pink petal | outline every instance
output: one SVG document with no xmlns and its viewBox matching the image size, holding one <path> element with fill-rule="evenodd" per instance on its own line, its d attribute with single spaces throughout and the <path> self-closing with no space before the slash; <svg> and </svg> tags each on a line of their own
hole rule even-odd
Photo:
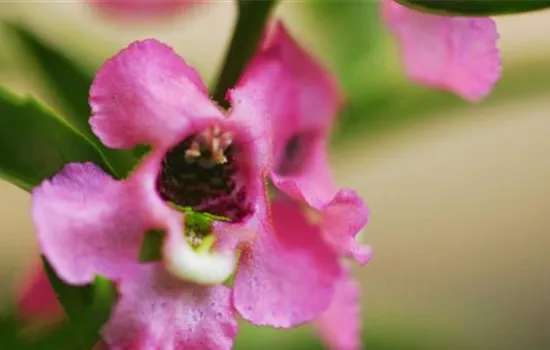
<svg viewBox="0 0 550 350">
<path fill-rule="evenodd" d="M 44 182 L 33 191 L 32 213 L 41 250 L 61 278 L 72 284 L 85 284 L 91 282 L 96 274 L 115 279 L 131 265 L 137 262 L 142 236 L 149 228 L 149 217 L 141 206 L 141 201 L 135 188 L 124 182 L 117 182 L 91 163 L 80 164 L 72 163 L 67 165 L 52 179 Z"/>
<path fill-rule="evenodd" d="M 154 17 L 173 14 L 184 9 L 193 4 L 193 1 L 187 0 L 86 0 L 92 3 L 97 9 L 108 14 L 119 16 L 123 16 L 135 18 Z"/>
<path fill-rule="evenodd" d="M 459 17 L 441 16 L 423 13 L 409 9 L 393 1 L 382 1 L 383 17 L 394 33 L 399 43 L 406 71 L 410 78 L 432 87 L 448 90 L 457 94 L 466 100 L 477 101 L 488 95 L 500 77 L 501 71 L 501 64 L 500 53 L 497 47 L 498 35 L 495 22 L 491 18 Z"/>
<path fill-rule="evenodd" d="M 106 62 L 97 74 L 90 92 L 90 103 L 92 110 L 91 125 L 93 130 L 106 146 L 117 148 L 130 148 L 137 144 L 172 145 L 181 140 L 181 133 L 203 117 L 223 118 L 223 114 L 208 98 L 206 89 L 196 71 L 190 67 L 170 47 L 155 40 L 146 40 L 133 43 Z"/>
<path fill-rule="evenodd" d="M 346 274 L 338 281 L 333 301 L 329 308 L 315 321 L 314 326 L 326 344 L 328 348 L 336 350 L 359 350 L 361 347 L 361 329 L 360 294 L 359 285 L 350 278 L 349 274 Z"/>
<path fill-rule="evenodd" d="M 277 51 L 282 66 L 289 72 L 293 85 L 295 99 L 293 109 L 294 113 L 286 119 L 279 119 L 274 121 L 275 135 L 284 136 L 314 129 L 323 134 L 329 133 L 333 121 L 341 104 L 341 97 L 338 84 L 331 74 L 292 38 L 281 22 L 277 22 L 271 32 L 266 36 L 262 46 L 263 51 Z M 280 139 L 285 137 L 278 137 L 274 142 L 282 142 Z"/>
<path fill-rule="evenodd" d="M 112 350 L 139 349 L 203 349 L 208 350 L 231 349 L 237 330 L 237 324 L 230 303 L 230 291 L 226 286 L 202 287 L 185 283 L 168 276 L 159 264 L 143 265 L 139 271 L 123 279 L 120 285 L 120 299 L 110 320 L 103 330 L 104 339 Z"/>
<path fill-rule="evenodd" d="M 341 97 L 337 83 L 324 67 L 294 41 L 281 23 L 277 22 L 272 31 L 266 37 L 263 44 L 263 55 L 275 55 L 287 73 L 288 79 L 278 85 L 290 85 L 289 92 L 283 95 L 287 108 L 286 113 L 279 113 L 272 121 L 274 140 L 274 170 L 271 175 L 274 184 L 285 193 L 298 200 L 302 200 L 315 207 L 321 206 L 332 199 L 336 191 L 326 152 L 326 141 L 341 103 Z"/>
<path fill-rule="evenodd" d="M 321 213 L 322 217 L 321 227 L 326 241 L 341 254 L 352 256 L 361 264 L 367 263 L 371 256 L 371 247 L 359 244 L 356 240 L 356 235 L 366 226 L 368 219 L 368 210 L 364 202 L 355 191 L 347 189 L 339 191 L 332 201 L 322 209 Z"/>
<path fill-rule="evenodd" d="M 247 129 L 250 136 L 249 143 L 262 160 L 262 168 L 267 169 L 271 168 L 273 151 L 272 144 L 272 124 L 274 120 L 286 117 L 290 107 L 288 101 L 292 96 L 289 73 L 285 70 L 281 64 L 278 53 L 270 52 L 263 52 L 255 55 L 240 78 L 235 88 L 229 90 L 226 97 L 231 105 L 231 113 L 229 119 L 237 121 Z"/>
<path fill-rule="evenodd" d="M 341 272 L 337 256 L 323 241 L 317 226 L 310 226 L 292 201 L 277 200 L 273 203 L 272 214 L 275 232 L 267 230 L 258 237 L 252 246 L 243 251 L 239 267 L 234 282 L 234 305 L 242 317 L 257 325 L 269 325 L 277 327 L 289 327 L 313 320 L 328 307 L 333 295 L 335 282 L 339 277 Z"/>
<path fill-rule="evenodd" d="M 295 141 L 290 141 L 297 146 L 289 146 L 289 151 L 285 153 L 279 166 L 279 168 L 271 172 L 271 178 L 275 186 L 280 190 L 295 200 L 306 203 L 315 209 L 320 209 L 330 201 L 336 195 L 337 191 L 326 150 L 326 141 L 311 134 L 299 135 Z"/>
<path fill-rule="evenodd" d="M 61 318 L 64 314 L 63 310 L 57 299 L 55 292 L 51 286 L 41 263 L 34 265 L 30 275 L 25 278 L 24 283 L 18 291 L 18 300 L 17 305 L 18 313 L 27 319 L 35 320 L 36 319 L 49 322 Z"/>
</svg>

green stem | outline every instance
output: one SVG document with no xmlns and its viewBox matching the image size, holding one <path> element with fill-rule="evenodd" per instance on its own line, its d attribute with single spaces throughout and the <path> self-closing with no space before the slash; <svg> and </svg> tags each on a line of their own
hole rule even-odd
<svg viewBox="0 0 550 350">
<path fill-rule="evenodd" d="M 232 39 L 216 84 L 213 96 L 215 101 L 224 107 L 228 107 L 225 97 L 227 90 L 233 87 L 242 73 L 246 65 L 257 49 L 270 13 L 277 1 L 278 0 L 236 0 L 238 7 L 238 16 Z"/>
</svg>

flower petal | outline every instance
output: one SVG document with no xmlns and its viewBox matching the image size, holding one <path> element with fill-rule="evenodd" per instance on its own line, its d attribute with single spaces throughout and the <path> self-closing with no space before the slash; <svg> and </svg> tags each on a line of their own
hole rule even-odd
<svg viewBox="0 0 550 350">
<path fill-rule="evenodd" d="M 441 16 L 414 11 L 393 1 L 382 1 L 382 13 L 385 20 L 396 36 L 402 53 L 405 69 L 410 78 L 426 85 L 451 91 L 467 100 L 476 101 L 481 99 L 488 95 L 500 77 L 501 71 L 500 53 L 497 47 L 498 35 L 495 22 L 490 18 L 459 17 Z"/>
<path fill-rule="evenodd" d="M 174 276 L 193 283 L 207 285 L 213 285 L 223 283 L 234 272 L 237 262 L 237 253 L 231 250 L 198 252 L 193 249 L 183 235 L 179 234 L 166 237 L 164 245 L 163 260 L 166 268 Z"/>
<path fill-rule="evenodd" d="M 91 126 L 95 133 L 106 146 L 117 148 L 131 148 L 137 144 L 172 145 L 178 140 L 183 129 L 188 128 L 190 124 L 203 117 L 223 117 L 222 113 L 208 98 L 206 89 L 196 71 L 189 66 L 170 47 L 155 40 L 146 40 L 133 43 L 106 62 L 97 74 L 90 92 L 90 104 L 92 109 Z"/>
<path fill-rule="evenodd" d="M 140 205 L 141 199 L 136 197 L 136 191 L 124 182 L 118 182 L 91 163 L 80 164 L 70 163 L 52 179 L 44 182 L 33 191 L 32 213 L 41 250 L 61 278 L 70 284 L 85 284 L 91 282 L 96 274 L 115 279 L 132 264 L 137 263 L 142 237 L 149 227 L 149 217 Z"/>
<path fill-rule="evenodd" d="M 371 256 L 371 249 L 369 246 L 360 244 L 355 240 L 357 235 L 364 227 L 367 223 L 368 219 L 368 210 L 364 202 L 354 190 L 344 189 L 339 191 L 332 201 L 322 209 L 322 230 L 326 241 L 341 254 L 352 256 L 361 264 L 367 263 Z"/>
<path fill-rule="evenodd" d="M 254 56 L 234 89 L 229 90 L 226 97 L 231 106 L 230 120 L 240 123 L 246 134 L 250 135 L 248 142 L 262 161 L 259 168 L 266 169 L 271 167 L 273 150 L 272 145 L 272 122 L 277 119 L 284 118 L 289 112 L 288 100 L 291 96 L 289 73 L 283 69 L 277 56 L 270 52 L 263 52 Z"/>
<path fill-rule="evenodd" d="M 274 144 L 274 170 L 271 175 L 274 184 L 285 193 L 298 200 L 302 200 L 315 207 L 319 207 L 332 199 L 336 191 L 326 152 L 326 140 L 330 132 L 342 100 L 337 83 L 324 67 L 295 42 L 281 23 L 277 22 L 272 31 L 266 37 L 263 44 L 264 54 L 275 55 L 289 77 L 290 87 L 285 98 L 287 109 L 286 113 L 280 113 L 272 121 Z"/>
<path fill-rule="evenodd" d="M 274 134 L 279 135 L 274 142 L 283 142 L 284 134 L 289 135 L 313 129 L 318 130 L 323 134 L 327 134 L 331 129 L 333 120 L 336 116 L 342 100 L 338 85 L 334 77 L 304 49 L 292 38 L 281 22 L 277 22 L 271 32 L 266 36 L 262 46 L 263 51 L 272 51 L 277 52 L 282 66 L 287 70 L 292 78 L 294 99 L 293 114 L 286 117 L 274 120 Z"/>
<path fill-rule="evenodd" d="M 314 323 L 314 326 L 326 344 L 328 348 L 336 350 L 359 350 L 361 347 L 361 325 L 360 300 L 360 292 L 358 284 L 346 273 L 338 282 L 336 288 L 335 295 L 331 305 Z"/>
<path fill-rule="evenodd" d="M 323 241 L 317 226 L 312 226 L 308 224 L 296 203 L 277 199 L 273 204 L 272 210 L 275 232 L 267 230 L 259 235 L 252 247 L 243 251 L 239 267 L 234 282 L 234 305 L 242 317 L 257 325 L 269 325 L 277 327 L 289 327 L 313 320 L 329 306 L 334 290 L 334 284 L 341 272 L 337 256 Z"/>
<path fill-rule="evenodd" d="M 41 263 L 34 265 L 30 275 L 23 281 L 24 283 L 17 292 L 17 307 L 18 313 L 27 319 L 34 320 L 38 320 L 48 322 L 54 321 L 61 318 L 64 314 L 63 310 L 57 299 L 56 295 L 50 283 Z"/>
<path fill-rule="evenodd" d="M 102 332 L 105 340 L 113 350 L 138 349 L 231 349 L 237 330 L 237 324 L 230 302 L 230 291 L 226 286 L 203 287 L 185 283 L 168 275 L 160 264 L 149 264 L 141 267 L 139 271 L 122 279 L 120 286 L 120 299 L 111 318 Z"/>
<path fill-rule="evenodd" d="M 298 201 L 304 202 L 316 209 L 320 209 L 324 206 L 336 195 L 337 191 L 327 154 L 325 140 L 310 134 L 299 135 L 295 142 L 297 147 L 291 146 L 284 157 L 278 168 L 271 172 L 271 179 L 277 188 L 292 198 Z"/>
</svg>

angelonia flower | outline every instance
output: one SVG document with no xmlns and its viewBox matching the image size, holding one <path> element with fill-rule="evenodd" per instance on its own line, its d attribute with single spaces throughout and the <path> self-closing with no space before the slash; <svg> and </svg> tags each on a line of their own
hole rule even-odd
<svg viewBox="0 0 550 350">
<path fill-rule="evenodd" d="M 136 41 L 107 61 L 98 71 L 90 91 L 91 125 L 94 132 L 107 147 L 132 148 L 138 145 L 149 145 L 150 150 L 126 179 L 115 179 L 93 163 L 70 163 L 52 178 L 33 190 L 32 213 L 41 250 L 59 277 L 69 284 L 82 285 L 91 283 L 97 274 L 116 282 L 119 296 L 110 319 L 103 328 L 102 337 L 110 349 L 230 349 L 237 330 L 236 313 L 256 325 L 290 327 L 316 320 L 323 331 L 331 305 L 342 303 L 356 311 L 356 287 L 350 282 L 348 270 L 342 263 L 342 257 L 351 256 L 363 264 L 369 259 L 371 250 L 355 242 L 355 236 L 366 223 L 366 207 L 354 191 L 335 189 L 326 155 L 326 140 L 339 103 L 339 96 L 332 80 L 290 37 L 279 22 L 266 36 L 262 46 L 234 88 L 226 94 L 231 107 L 227 112 L 211 101 L 198 74 L 168 46 L 154 40 Z M 163 241 L 160 259 L 143 260 L 140 255 L 152 234 L 161 235 Z M 273 201 L 268 198 L 268 178 L 276 188 Z M 233 276 L 232 286 L 225 282 Z"/>
<path fill-rule="evenodd" d="M 369 260 L 371 253 L 370 248 L 359 244 L 355 238 L 367 223 L 368 210 L 363 201 L 352 189 L 337 189 L 327 154 L 328 138 L 342 102 L 340 90 L 335 80 L 320 63 L 316 61 L 292 39 L 280 22 L 264 40 L 263 50 L 278 56 L 290 76 L 285 101 L 286 113 L 278 114 L 284 117 L 273 119 L 274 149 L 274 165 L 269 175 L 275 188 L 272 214 L 276 230 L 295 236 L 321 237 L 323 241 L 335 253 L 342 272 L 336 283 L 336 290 L 330 306 L 313 324 L 330 348 L 342 350 L 351 350 L 360 348 L 361 321 L 358 285 L 352 280 L 341 257 L 352 257 L 363 265 Z M 281 81 L 280 90 L 284 89 Z"/>
<path fill-rule="evenodd" d="M 393 33 L 399 46 L 401 58 L 407 75 L 412 79 L 427 86 L 450 91 L 469 101 L 479 101 L 488 95 L 501 75 L 501 58 L 497 43 L 499 36 L 494 20 L 488 17 L 471 17 L 443 16 L 424 13 L 410 9 L 392 0 L 381 0 L 382 17 Z"/>
</svg>

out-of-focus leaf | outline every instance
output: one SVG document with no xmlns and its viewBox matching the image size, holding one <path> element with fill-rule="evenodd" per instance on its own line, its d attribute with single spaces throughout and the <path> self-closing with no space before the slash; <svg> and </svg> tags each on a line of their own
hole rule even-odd
<svg viewBox="0 0 550 350">
<path fill-rule="evenodd" d="M 519 13 L 545 9 L 550 7 L 550 0 L 398 0 L 396 1 L 406 6 L 423 12 L 427 12 L 445 15 L 457 15 L 484 16 Z"/>
<path fill-rule="evenodd" d="M 67 121 L 100 149 L 118 174 L 124 175 L 134 167 L 137 156 L 130 150 L 116 150 L 105 147 L 93 133 L 89 124 L 90 110 L 88 102 L 89 90 L 93 80 L 93 74 L 80 66 L 66 55 L 42 40 L 31 31 L 18 24 L 12 23 L 7 26 L 18 39 L 23 48 L 36 63 L 36 67 L 40 75 L 47 83 L 60 104 L 63 116 Z"/>
<path fill-rule="evenodd" d="M 2 311 L 0 314 L 0 348 L 5 349 L 21 349 L 25 347 L 25 344 L 19 335 L 20 325 L 17 319 L 13 313 L 6 311 Z"/>
<path fill-rule="evenodd" d="M 378 52 L 374 49 L 381 43 L 379 14 L 379 5 L 377 1 L 304 1 L 306 20 L 312 25 L 311 31 L 315 33 L 317 38 L 322 38 L 322 46 L 329 53 L 338 77 L 349 91 L 356 83 L 358 65 L 368 65 L 372 56 Z"/>
<path fill-rule="evenodd" d="M 78 345 L 82 349 L 90 349 L 97 343 L 100 338 L 100 330 L 103 325 L 108 319 L 111 312 L 112 305 L 116 295 L 114 287 L 111 282 L 101 277 L 97 277 L 93 284 L 84 286 L 74 286 L 64 283 L 57 275 L 45 258 L 43 258 L 44 267 L 49 280 L 69 320 L 69 325 L 73 339 L 73 344 Z"/>
<path fill-rule="evenodd" d="M 22 99 L 16 97 L 0 87 L 0 176 L 28 191 L 43 180 L 56 174 L 66 163 L 90 161 L 108 171 L 113 170 L 97 147 L 62 120 L 30 98 Z"/>
<path fill-rule="evenodd" d="M 60 103 L 66 119 L 76 128 L 81 132 L 85 134 L 91 134 L 90 127 L 88 123 L 88 119 L 90 115 L 90 109 L 88 103 L 88 96 L 90 87 L 93 80 L 93 74 L 80 67 L 71 59 L 37 37 L 33 32 L 28 30 L 20 25 L 15 23 L 10 23 L 7 26 L 16 36 L 22 47 L 36 63 L 42 78 L 45 80 Z"/>
<path fill-rule="evenodd" d="M 335 144 L 356 137 L 372 139 L 386 132 L 409 126 L 414 123 L 422 122 L 441 115 L 442 111 L 451 111 L 463 108 L 472 108 L 472 104 L 465 101 L 449 93 L 421 87 L 408 81 L 404 78 L 400 81 L 393 82 L 393 86 L 374 96 L 370 90 L 364 90 L 364 97 L 358 91 L 342 115 L 334 138 Z M 505 65 L 506 69 L 506 74 L 496 86 L 494 92 L 481 104 L 488 105 L 521 98 L 548 91 L 550 87 L 550 71 L 546 67 L 550 58 L 543 56 Z"/>
</svg>

